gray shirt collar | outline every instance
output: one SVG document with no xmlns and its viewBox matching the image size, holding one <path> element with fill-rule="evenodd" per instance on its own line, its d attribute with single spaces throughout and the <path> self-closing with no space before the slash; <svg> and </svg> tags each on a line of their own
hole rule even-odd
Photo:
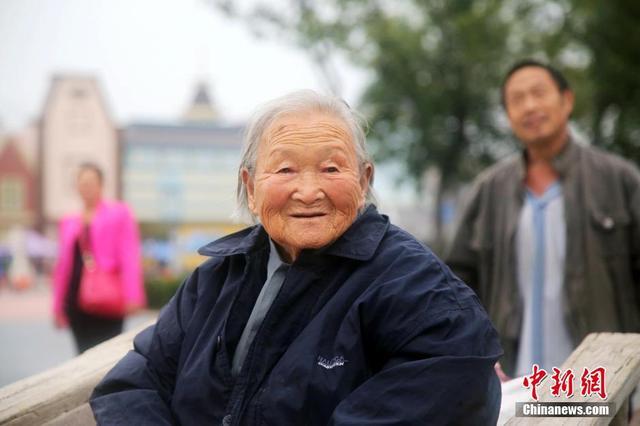
<svg viewBox="0 0 640 426">
<path fill-rule="evenodd" d="M 283 265 L 288 266 L 290 265 L 282 260 L 272 239 L 269 237 L 269 242 L 270 248 L 268 261 L 267 268 L 267 275 L 265 283 L 269 281 L 278 268 Z"/>
</svg>

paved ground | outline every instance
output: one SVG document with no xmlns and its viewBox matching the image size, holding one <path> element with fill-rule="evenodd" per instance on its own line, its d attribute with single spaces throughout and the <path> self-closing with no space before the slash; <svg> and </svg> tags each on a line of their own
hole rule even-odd
<svg viewBox="0 0 640 426">
<path fill-rule="evenodd" d="M 29 376 L 38 373 L 62 363 L 75 356 L 75 350 L 71 334 L 68 329 L 60 330 L 55 328 L 50 314 L 51 296 L 47 285 L 41 284 L 35 288 L 20 292 L 0 288 L 0 387 Z M 147 312 L 127 319 L 125 329 L 130 328 L 153 317 L 155 313 Z"/>
</svg>

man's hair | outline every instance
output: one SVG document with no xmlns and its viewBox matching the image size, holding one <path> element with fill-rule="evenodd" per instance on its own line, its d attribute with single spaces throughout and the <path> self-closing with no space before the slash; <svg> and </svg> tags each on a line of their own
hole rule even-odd
<svg viewBox="0 0 640 426">
<path fill-rule="evenodd" d="M 99 166 L 95 163 L 87 161 L 80 164 L 78 168 L 77 176 L 79 177 L 83 172 L 88 171 L 93 171 L 96 175 L 97 176 L 100 183 L 102 184 L 104 180 L 104 174 L 100 166 Z"/>
<path fill-rule="evenodd" d="M 560 71 L 551 65 L 532 59 L 524 59 L 517 62 L 509 68 L 502 82 L 501 89 L 501 98 L 502 106 L 506 109 L 505 90 L 507 82 L 514 73 L 523 68 L 530 67 L 537 67 L 546 70 L 549 74 L 561 93 L 571 89 L 568 81 Z"/>
<path fill-rule="evenodd" d="M 250 175 L 254 176 L 256 166 L 258 147 L 263 140 L 264 134 L 275 121 L 283 116 L 311 112 L 328 114 L 342 121 L 349 131 L 354 145 L 360 172 L 363 173 L 367 164 L 373 165 L 371 158 L 366 148 L 365 120 L 343 100 L 334 96 L 320 94 L 311 90 L 301 90 L 286 95 L 266 103 L 254 113 L 249 122 L 245 131 L 241 160 L 238 171 L 236 196 L 237 202 L 237 209 L 236 216 L 243 218 L 249 216 L 253 221 L 257 220 L 249 209 L 247 188 L 242 180 L 242 170 L 247 169 Z M 375 197 L 372 190 L 373 178 L 372 173 L 366 198 L 367 204 L 375 202 Z"/>
</svg>

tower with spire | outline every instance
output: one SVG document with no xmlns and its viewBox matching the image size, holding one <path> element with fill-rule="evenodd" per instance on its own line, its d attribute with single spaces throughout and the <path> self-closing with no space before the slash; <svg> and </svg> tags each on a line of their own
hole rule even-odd
<svg viewBox="0 0 640 426">
<path fill-rule="evenodd" d="M 183 119 L 186 123 L 193 124 L 210 124 L 214 123 L 218 120 L 219 116 L 214 104 L 211 99 L 207 84 L 201 80 L 196 86 L 195 95 L 191 104 L 185 113 Z"/>
</svg>

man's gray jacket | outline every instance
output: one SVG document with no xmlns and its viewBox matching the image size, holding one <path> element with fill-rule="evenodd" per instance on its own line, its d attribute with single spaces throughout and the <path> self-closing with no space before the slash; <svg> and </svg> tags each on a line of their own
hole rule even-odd
<svg viewBox="0 0 640 426">
<path fill-rule="evenodd" d="M 553 161 L 563 187 L 567 239 L 564 290 L 567 303 L 564 313 L 575 346 L 590 332 L 614 331 L 619 332 L 640 332 L 640 173 L 632 164 L 621 158 L 592 147 L 570 141 Z M 512 374 L 514 369 L 523 315 L 523 302 L 516 279 L 515 234 L 525 194 L 525 154 L 517 154 L 493 166 L 477 178 L 464 208 L 446 260 L 454 272 L 476 291 L 500 334 L 505 354 L 502 364 L 507 374 Z"/>
</svg>

